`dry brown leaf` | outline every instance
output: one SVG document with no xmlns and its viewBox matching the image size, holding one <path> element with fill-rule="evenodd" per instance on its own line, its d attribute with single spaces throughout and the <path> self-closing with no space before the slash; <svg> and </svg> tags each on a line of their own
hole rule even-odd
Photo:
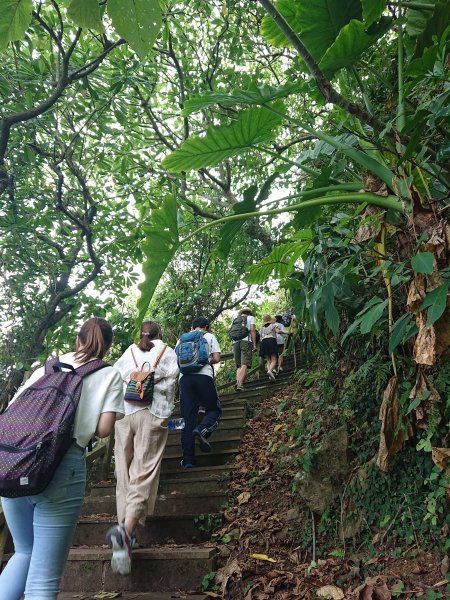
<svg viewBox="0 0 450 600">
<path fill-rule="evenodd" d="M 345 598 L 344 592 L 339 588 L 333 585 L 326 585 L 316 590 L 317 596 L 324 598 L 330 598 L 330 597 L 334 600 L 341 600 Z"/>
<path fill-rule="evenodd" d="M 426 396 L 429 396 L 422 400 L 420 404 L 415 411 L 417 423 L 417 426 L 422 429 L 427 430 L 430 417 L 433 416 L 433 422 L 438 424 L 441 420 L 441 417 L 436 408 L 437 403 L 441 402 L 439 394 L 421 368 L 419 368 L 417 373 L 416 382 L 409 396 L 410 400 Z"/>
<path fill-rule="evenodd" d="M 373 578 L 367 578 L 364 584 L 355 590 L 355 597 L 359 600 L 391 600 L 391 593 L 388 588 L 386 584 L 386 577 L 375 577 Z"/>
<path fill-rule="evenodd" d="M 447 306 L 442 316 L 438 320 L 435 324 L 436 346 L 436 354 L 439 355 L 448 349 L 450 345 L 450 307 Z"/>
<path fill-rule="evenodd" d="M 426 315 L 422 313 L 416 314 L 416 323 L 419 328 L 419 332 L 416 338 L 414 346 L 414 359 L 417 364 L 433 366 L 436 361 L 436 333 L 434 325 L 428 328 L 426 325 Z"/>
<path fill-rule="evenodd" d="M 432 459 L 435 464 L 442 470 L 446 469 L 448 463 L 450 459 L 450 448 L 443 448 L 433 447 L 432 450 Z"/>
<path fill-rule="evenodd" d="M 248 502 L 251 496 L 250 492 L 243 492 L 237 496 L 237 500 L 240 505 Z"/>
<path fill-rule="evenodd" d="M 379 417 L 382 422 L 380 437 L 379 449 L 377 459 L 377 464 L 381 471 L 387 472 L 389 465 L 389 459 L 400 450 L 403 445 L 404 441 L 410 437 L 410 432 L 407 426 L 403 427 L 396 433 L 398 424 L 401 417 L 401 411 L 397 381 L 394 376 L 389 381 L 383 396 L 383 400 L 380 409 Z"/>
<path fill-rule="evenodd" d="M 239 563 L 237 559 L 233 559 L 232 561 L 228 563 L 222 568 L 218 570 L 215 579 L 217 584 L 221 586 L 221 591 L 223 595 L 227 588 L 230 578 L 236 581 L 242 579 L 242 572 Z"/>
<path fill-rule="evenodd" d="M 419 273 L 415 273 L 414 277 L 410 285 L 407 298 L 407 307 L 409 312 L 415 315 L 419 313 L 419 307 L 426 294 L 425 293 L 425 275 Z"/>
</svg>

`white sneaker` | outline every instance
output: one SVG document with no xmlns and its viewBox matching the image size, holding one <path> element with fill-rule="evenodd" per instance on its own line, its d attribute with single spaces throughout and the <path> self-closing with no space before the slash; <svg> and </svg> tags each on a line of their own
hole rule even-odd
<svg viewBox="0 0 450 600">
<path fill-rule="evenodd" d="M 127 531 L 123 523 L 122 523 L 109 529 L 106 535 L 107 542 L 113 550 L 113 554 L 111 560 L 111 568 L 114 573 L 118 573 L 122 575 L 128 575 L 131 571 L 131 560 L 133 540 Z"/>
<path fill-rule="evenodd" d="M 268 375 L 269 379 L 273 380 L 271 381 L 276 381 L 276 379 L 275 375 L 272 371 L 268 371 Z"/>
</svg>

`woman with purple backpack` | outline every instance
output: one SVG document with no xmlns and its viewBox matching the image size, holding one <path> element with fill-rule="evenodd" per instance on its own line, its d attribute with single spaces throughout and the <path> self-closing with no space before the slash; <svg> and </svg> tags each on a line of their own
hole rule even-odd
<svg viewBox="0 0 450 600">
<path fill-rule="evenodd" d="M 57 600 L 62 575 L 85 494 L 86 476 L 85 449 L 93 436 L 104 438 L 110 436 L 116 420 L 124 417 L 122 377 L 112 366 L 102 364 L 98 369 L 84 376 L 80 399 L 76 410 L 72 445 L 61 460 L 49 484 L 41 493 L 27 496 L 2 498 L 2 507 L 13 539 L 15 552 L 0 575 L 0 600 L 20 600 L 25 593 L 25 600 Z M 95 317 L 86 321 L 81 328 L 76 340 L 76 352 L 59 356 L 60 362 L 77 369 L 96 359 L 102 359 L 111 346 L 113 338 L 112 328 L 105 319 Z M 44 366 L 34 372 L 13 398 L 10 404 L 27 388 L 38 382 L 46 372 Z"/>
</svg>

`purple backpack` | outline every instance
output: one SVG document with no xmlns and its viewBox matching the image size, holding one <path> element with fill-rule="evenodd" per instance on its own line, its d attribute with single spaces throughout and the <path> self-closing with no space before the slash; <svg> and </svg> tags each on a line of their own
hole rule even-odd
<svg viewBox="0 0 450 600">
<path fill-rule="evenodd" d="M 60 462 L 74 440 L 74 424 L 76 411 L 80 397 L 84 377 L 109 365 L 97 358 L 75 369 L 72 365 L 61 363 L 57 357 L 48 361 L 45 366 L 45 374 L 33 384 L 24 390 L 0 417 L 0 496 L 12 498 L 37 494 L 44 490 L 50 482 Z"/>
</svg>

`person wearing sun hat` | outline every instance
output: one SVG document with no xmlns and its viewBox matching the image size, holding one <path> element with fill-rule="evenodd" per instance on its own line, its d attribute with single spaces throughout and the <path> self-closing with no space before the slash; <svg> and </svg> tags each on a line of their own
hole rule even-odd
<svg viewBox="0 0 450 600">
<path fill-rule="evenodd" d="M 269 378 L 273 381 L 275 381 L 275 377 L 274 370 L 276 370 L 278 357 L 277 346 L 277 333 L 279 333 L 279 329 L 278 325 L 270 315 L 266 314 L 262 318 L 262 326 L 260 330 L 260 338 L 261 342 L 260 346 L 259 355 L 265 359 L 267 363 L 267 373 Z"/>
</svg>

